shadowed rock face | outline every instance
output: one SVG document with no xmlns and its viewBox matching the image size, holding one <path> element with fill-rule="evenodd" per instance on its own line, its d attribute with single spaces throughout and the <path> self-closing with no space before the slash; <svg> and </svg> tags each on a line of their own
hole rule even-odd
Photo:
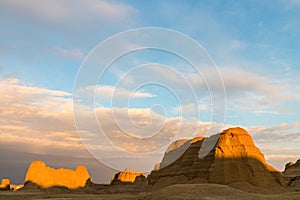
<svg viewBox="0 0 300 200">
<path fill-rule="evenodd" d="M 170 144 L 166 151 L 165 150 L 164 156 L 161 162 L 162 163 L 159 163 L 154 166 L 154 170 L 158 170 L 161 168 L 163 168 L 169 165 L 179 158 L 189 147 L 191 144 L 204 139 L 203 137 L 197 137 L 193 139 L 181 139 L 174 142 Z"/>
<path fill-rule="evenodd" d="M 192 140 L 182 139 L 174 142 L 168 147 L 161 162 L 156 169 L 163 168 L 167 166 L 179 158 L 179 156 L 183 154 L 187 149 L 189 146 Z"/>
<path fill-rule="evenodd" d="M 124 170 L 126 171 L 122 171 L 115 174 L 111 181 L 112 186 L 114 184 L 130 183 L 143 184 L 147 181 L 146 180 L 145 175 L 141 172 L 136 172 L 132 169 L 127 168 L 127 169 Z"/>
<path fill-rule="evenodd" d="M 1 185 L 0 186 L 0 190 L 10 190 L 10 180 L 8 179 L 2 179 Z"/>
<path fill-rule="evenodd" d="M 293 189 L 293 190 L 300 191 L 300 158 L 296 163 L 290 162 L 286 164 L 284 172 L 283 171 L 284 177 L 289 187 Z"/>
<path fill-rule="evenodd" d="M 75 170 L 66 169 L 60 168 L 62 169 L 55 169 L 47 167 L 45 163 L 41 161 L 34 161 L 36 162 L 32 162 L 27 172 L 25 180 L 25 186 L 23 187 L 26 187 L 26 183 L 33 183 L 43 188 L 48 188 L 56 186 L 60 186 L 65 187 L 69 189 L 74 189 L 84 187 L 86 183 L 86 181 L 90 179 L 90 177 L 86 167 L 82 166 L 78 166 Z"/>
<path fill-rule="evenodd" d="M 238 127 L 228 129 L 217 135 L 210 138 L 218 137 L 217 142 L 207 155 L 199 157 L 199 153 L 207 151 L 200 150 L 205 138 L 199 138 L 192 140 L 190 145 L 182 155 L 175 161 L 169 165 L 156 171 L 152 171 L 148 178 L 148 183 L 154 185 L 168 185 L 180 183 L 208 183 L 229 184 L 241 182 L 245 182 L 257 187 L 271 188 L 272 187 L 287 187 L 281 173 L 277 171 L 266 163 L 263 155 L 255 145 L 251 137 L 244 129 Z"/>
</svg>

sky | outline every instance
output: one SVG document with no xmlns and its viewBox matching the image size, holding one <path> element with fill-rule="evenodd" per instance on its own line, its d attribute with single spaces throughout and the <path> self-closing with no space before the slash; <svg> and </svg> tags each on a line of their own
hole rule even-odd
<svg viewBox="0 0 300 200">
<path fill-rule="evenodd" d="M 167 1 L 133 1 L 67 0 L 63 1 L 53 0 L 40 1 L 36 0 L 0 0 L 0 144 L 0 178 L 9 177 L 16 183 L 22 183 L 27 169 L 31 161 L 38 159 L 46 161 L 51 167 L 66 167 L 73 168 L 77 165 L 86 165 L 95 182 L 108 182 L 115 172 L 129 167 L 141 171 L 151 171 L 154 165 L 160 161 L 164 151 L 171 142 L 177 139 L 192 137 L 198 135 L 208 136 L 219 132 L 226 127 L 241 126 L 251 134 L 256 144 L 265 155 L 267 162 L 279 170 L 283 170 L 285 163 L 300 159 L 300 87 L 298 83 L 300 72 L 300 40 L 300 0 L 248 1 Z"/>
</svg>

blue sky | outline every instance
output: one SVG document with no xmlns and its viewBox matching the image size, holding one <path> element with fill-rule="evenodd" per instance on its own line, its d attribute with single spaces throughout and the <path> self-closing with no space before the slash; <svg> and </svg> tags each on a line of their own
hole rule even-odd
<svg viewBox="0 0 300 200">
<path fill-rule="evenodd" d="M 262 76 L 269 77 L 275 80 L 281 80 L 288 84 L 294 84 L 293 80 L 299 71 L 298 63 L 299 41 L 297 37 L 299 33 L 299 3 L 295 1 L 277 1 L 267 2 L 253 1 L 235 2 L 217 1 L 213 2 L 207 1 L 190 1 L 124 2 L 111 2 L 113 11 L 101 14 L 101 10 L 87 13 L 95 2 L 72 4 L 68 1 L 59 3 L 55 1 L 40 5 L 31 0 L 26 6 L 17 1 L 8 2 L 4 1 L 1 7 L 1 26 L 6 28 L 1 33 L 1 67 L 2 75 L 14 75 L 24 82 L 38 86 L 72 92 L 76 74 L 84 57 L 100 42 L 112 35 L 131 28 L 150 26 L 169 28 L 179 31 L 190 36 L 199 42 L 208 52 L 219 68 L 231 66 L 252 72 Z M 277 118 L 273 115 L 266 115 L 273 120 L 265 120 L 256 115 L 239 122 L 228 119 L 228 123 L 247 125 L 259 125 L 262 119 L 264 124 L 271 126 L 282 121 L 282 117 Z M 63 6 L 57 12 L 46 11 L 48 3 L 49 9 Z M 293 122 L 295 116 L 288 114 L 284 119 Z M 162 59 L 148 60 L 163 63 Z M 239 112 L 239 116 L 243 116 L 244 113 Z M 81 5 L 82 4 L 90 4 L 91 6 Z M 140 58 L 139 54 L 134 56 Z"/>
<path fill-rule="evenodd" d="M 299 158 L 300 124 L 300 87 L 297 81 L 300 74 L 300 40 L 300 0 L 250 1 L 100 1 L 95 0 L 83 1 L 35 1 L 1 0 L 0 5 L 0 74 L 3 99 L 0 105 L 4 111 L 0 118 L 1 133 L 7 144 L 19 144 L 19 152 L 29 142 L 38 142 L 42 139 L 46 143 L 38 148 L 40 150 L 26 149 L 30 153 L 56 154 L 47 144 L 53 143 L 63 149 L 74 142 L 80 146 L 72 117 L 72 93 L 77 74 L 84 59 L 98 44 L 114 34 L 136 28 L 155 27 L 173 29 L 192 38 L 204 47 L 216 65 L 223 78 L 226 94 L 226 116 L 223 124 L 230 126 L 243 126 L 250 131 L 258 145 L 266 155 L 269 161 L 281 169 L 283 162 Z M 131 53 L 117 60 L 100 82 L 99 94 L 96 94 L 96 108 L 104 117 L 109 112 L 105 109 L 123 107 L 127 100 L 122 97 L 129 95 L 130 88 L 129 79 L 136 84 L 150 77 L 160 80 L 170 80 L 169 84 L 178 92 L 184 86 L 173 84 L 180 82 L 164 70 L 156 69 L 154 64 L 144 71 L 137 71 L 133 78 L 128 76 L 120 86 L 115 106 L 110 105 L 110 93 L 123 74 L 138 65 L 152 63 L 164 65 L 176 70 L 186 78 L 197 92 L 197 102 L 200 115 L 197 119 L 202 122 L 209 122 L 211 117 L 210 108 L 211 104 L 209 94 L 203 86 L 198 86 L 194 76 L 194 72 L 189 64 L 172 54 L 155 50 L 145 50 Z M 192 98 L 188 96 L 180 104 L 170 92 L 157 85 L 140 87 L 127 105 L 135 117 L 149 117 L 148 108 L 158 104 L 153 110 L 167 119 L 170 123 L 180 116 L 178 109 L 180 105 L 187 111 L 193 112 Z M 213 82 L 215 77 L 204 77 Z M 51 130 L 57 125 L 57 130 Z M 270 137 L 275 139 L 270 142 Z M 70 148 L 66 152 L 74 150 Z M 286 158 L 282 161 L 284 154 Z M 24 142 L 19 142 L 23 138 Z"/>
</svg>

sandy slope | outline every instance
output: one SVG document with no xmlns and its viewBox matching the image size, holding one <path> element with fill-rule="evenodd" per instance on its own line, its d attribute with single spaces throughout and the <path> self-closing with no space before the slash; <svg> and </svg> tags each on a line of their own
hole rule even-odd
<svg viewBox="0 0 300 200">
<path fill-rule="evenodd" d="M 23 199 L 54 199 L 58 200 L 67 199 L 109 199 L 113 200 L 122 199 L 132 199 L 136 200 L 141 199 L 151 200 L 170 199 L 180 200 L 189 199 L 197 199 L 208 200 L 212 199 L 221 200 L 241 200 L 239 199 L 248 200 L 274 200 L 300 200 L 300 192 L 296 193 L 291 193 L 268 195 L 249 193 L 223 185 L 213 184 L 180 184 L 166 187 L 157 191 L 153 191 L 148 193 L 128 194 L 107 194 L 103 195 L 81 194 L 64 194 L 42 193 L 15 192 L 0 192 L 0 199 L 10 199 L 14 200 Z"/>
</svg>

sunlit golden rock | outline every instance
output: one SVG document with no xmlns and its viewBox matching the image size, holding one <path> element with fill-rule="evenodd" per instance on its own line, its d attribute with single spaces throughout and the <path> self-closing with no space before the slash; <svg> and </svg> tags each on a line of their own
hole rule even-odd
<svg viewBox="0 0 300 200">
<path fill-rule="evenodd" d="M 194 138 L 193 138 L 191 142 L 192 144 L 197 142 L 200 141 L 201 141 L 205 138 L 203 137 L 196 137 Z"/>
<path fill-rule="evenodd" d="M 20 184 L 21 185 L 10 184 L 10 189 L 14 191 L 16 191 L 24 187 L 24 185 Z"/>
<path fill-rule="evenodd" d="M 10 180 L 8 179 L 2 179 L 0 187 L 0 190 L 10 190 Z"/>
<path fill-rule="evenodd" d="M 77 166 L 75 170 L 66 169 L 60 168 L 62 169 L 55 169 L 48 167 L 47 167 L 45 163 L 41 161 L 34 161 L 36 162 L 32 162 L 27 172 L 25 180 L 25 184 L 28 182 L 34 183 L 43 188 L 47 188 L 55 186 L 61 186 L 65 187 L 69 189 L 74 189 L 78 188 L 83 187 L 85 186 L 86 182 L 90 177 L 86 167 L 82 166 Z"/>
<path fill-rule="evenodd" d="M 220 134 L 219 140 L 214 151 L 214 161 L 211 165 L 209 171 L 209 176 L 208 178 L 209 182 L 219 183 L 226 184 L 234 182 L 248 182 L 256 186 L 263 187 L 267 187 L 273 184 L 285 185 L 281 173 L 266 163 L 264 156 L 261 152 L 255 145 L 250 135 L 244 129 L 237 127 L 239 128 L 231 128 L 224 131 Z"/>
</svg>

